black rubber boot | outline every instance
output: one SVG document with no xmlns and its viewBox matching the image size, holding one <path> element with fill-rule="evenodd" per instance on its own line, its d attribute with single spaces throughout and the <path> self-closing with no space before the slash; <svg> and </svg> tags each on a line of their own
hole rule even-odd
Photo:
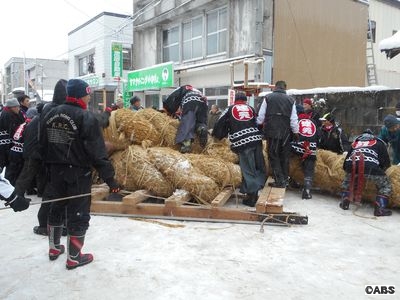
<svg viewBox="0 0 400 300">
<path fill-rule="evenodd" d="M 192 149 L 191 145 L 191 141 L 190 140 L 186 140 L 182 142 L 180 150 L 181 153 L 190 153 Z"/>
<path fill-rule="evenodd" d="M 376 196 L 376 197 L 374 213 L 375 216 L 390 216 L 392 215 L 392 211 L 386 208 L 388 204 L 388 197 L 383 195 L 380 195 Z"/>
<path fill-rule="evenodd" d="M 343 210 L 348 210 L 349 208 L 350 202 L 349 198 L 350 192 L 348 191 L 343 191 L 342 194 L 342 200 L 339 205 Z"/>
<path fill-rule="evenodd" d="M 253 207 L 255 206 L 258 199 L 258 197 L 257 193 L 250 193 L 246 196 L 248 197 L 242 201 L 243 205 L 244 205 L 248 206 Z"/>
<path fill-rule="evenodd" d="M 207 144 L 208 138 L 208 132 L 206 127 L 205 126 L 201 126 L 199 127 L 198 127 L 197 131 L 199 138 L 200 146 L 204 148 Z"/>
<path fill-rule="evenodd" d="M 302 198 L 303 200 L 312 199 L 312 197 L 310 189 L 308 189 L 304 188 L 302 191 Z"/>
<path fill-rule="evenodd" d="M 33 232 L 36 234 L 46 236 L 48 235 L 48 232 L 47 227 L 38 226 L 34 226 L 33 228 Z"/>
<path fill-rule="evenodd" d="M 84 244 L 85 234 L 83 233 L 79 235 L 68 235 L 68 255 L 66 264 L 66 268 L 69 270 L 85 265 L 93 261 L 93 255 L 91 254 L 83 254 L 82 255 L 81 250 Z"/>
<path fill-rule="evenodd" d="M 63 226 L 62 225 L 56 226 L 48 225 L 49 246 L 49 259 L 53 261 L 54 260 L 56 260 L 59 256 L 65 252 L 65 248 L 64 245 L 60 245 L 60 241 L 63 228 Z"/>
</svg>

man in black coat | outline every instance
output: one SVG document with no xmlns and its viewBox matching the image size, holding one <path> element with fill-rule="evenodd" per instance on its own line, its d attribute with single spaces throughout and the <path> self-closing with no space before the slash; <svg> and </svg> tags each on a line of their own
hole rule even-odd
<svg viewBox="0 0 400 300">
<path fill-rule="evenodd" d="M 328 150 L 334 152 L 338 154 L 342 154 L 345 152 L 349 151 L 350 147 L 350 143 L 342 128 L 337 125 L 334 117 L 331 113 L 327 113 L 320 119 L 322 122 L 322 126 L 320 130 L 320 134 L 319 147 L 321 149 Z"/>
<path fill-rule="evenodd" d="M 15 132 L 19 125 L 25 122 L 24 116 L 20 113 L 20 105 L 16 98 L 12 99 L 8 99 L 0 115 L 0 168 L 3 168 L 9 165 L 9 153 L 12 146 L 12 138 Z"/>
<path fill-rule="evenodd" d="M 17 180 L 15 187 L 17 194 L 23 196 L 26 190 L 30 187 L 32 181 L 37 177 L 38 193 L 39 194 L 43 193 L 43 201 L 55 198 L 45 190 L 47 175 L 43 161 L 39 140 L 40 122 L 48 112 L 55 107 L 66 102 L 66 89 L 67 81 L 61 78 L 56 84 L 54 90 L 52 102 L 44 104 L 38 105 L 38 111 L 39 115 L 34 118 L 27 126 L 25 132 L 23 155 L 25 162 L 20 175 Z M 50 209 L 51 203 L 44 202 L 41 205 L 37 215 L 38 218 L 39 226 L 33 226 L 33 232 L 40 235 L 48 235 L 47 225 L 49 209 Z"/>
<path fill-rule="evenodd" d="M 178 109 L 181 108 L 182 112 L 179 125 L 176 136 L 176 143 L 181 145 L 180 152 L 184 153 L 191 152 L 191 145 L 194 139 L 195 133 L 197 133 L 200 141 L 200 145 L 204 148 L 207 143 L 208 136 L 207 125 L 207 112 L 208 108 L 207 104 L 207 100 L 200 91 L 189 85 L 185 85 L 176 89 L 164 100 L 163 104 L 164 108 L 168 113 L 173 115 L 177 113 Z"/>
<path fill-rule="evenodd" d="M 375 216 L 389 216 L 393 213 L 387 208 L 392 189 L 391 182 L 385 172 L 390 166 L 390 160 L 385 143 L 380 139 L 375 137 L 370 130 L 366 130 L 363 134 L 357 137 L 351 145 L 343 164 L 343 169 L 345 170 L 346 174 L 342 184 L 343 191 L 340 206 L 343 210 L 349 209 L 350 199 L 349 200 L 351 176 L 354 166 L 354 176 L 356 177 L 361 176 L 375 183 L 377 190 L 374 213 Z M 358 174 L 360 161 L 363 165 L 364 170 L 363 174 Z M 355 191 L 357 187 L 356 183 L 353 187 Z M 363 160 L 359 159 L 361 154 L 363 156 Z M 354 177 L 354 182 L 356 182 Z"/>
<path fill-rule="evenodd" d="M 211 134 L 220 140 L 228 135 L 231 145 L 232 152 L 238 153 L 239 157 L 239 163 L 243 179 L 240 189 L 241 193 L 247 194 L 247 198 L 243 200 L 243 204 L 254 207 L 258 198 L 258 191 L 264 187 L 266 179 L 266 172 L 264 158 L 262 150 L 262 134 L 257 127 L 256 120 L 256 114 L 254 108 L 247 104 L 247 98 L 244 93 L 238 92 L 235 96 L 235 102 L 225 110 L 217 121 Z"/>
<path fill-rule="evenodd" d="M 257 121 L 259 125 L 263 126 L 264 134 L 267 140 L 268 148 L 268 156 L 269 162 L 275 182 L 270 185 L 274 187 L 284 188 L 288 185 L 289 169 L 289 160 L 292 140 L 298 141 L 298 120 L 295 102 L 291 97 L 286 94 L 287 84 L 283 81 L 277 81 L 275 85 L 274 91 L 266 96 L 261 105 Z"/>
<path fill-rule="evenodd" d="M 90 100 L 90 88 L 85 81 L 78 79 L 70 79 L 67 84 L 67 92 L 66 103 L 55 107 L 45 115 L 41 125 L 40 141 L 43 146 L 44 159 L 49 171 L 49 180 L 47 187 L 54 198 L 73 197 L 69 200 L 54 202 L 50 209 L 48 221 L 49 235 L 49 260 L 56 260 L 64 251 L 64 246 L 60 245 L 60 240 L 64 216 L 66 212 L 68 237 L 68 255 L 66 265 L 67 269 L 72 269 L 93 262 L 93 254 L 81 254 L 86 232 L 89 226 L 91 197 L 90 196 L 92 181 L 92 168 L 96 169 L 102 179 L 108 184 L 111 192 L 119 192 L 119 187 L 114 178 L 114 169 L 108 158 L 101 129 L 93 113 L 87 110 L 87 105 Z"/>
</svg>

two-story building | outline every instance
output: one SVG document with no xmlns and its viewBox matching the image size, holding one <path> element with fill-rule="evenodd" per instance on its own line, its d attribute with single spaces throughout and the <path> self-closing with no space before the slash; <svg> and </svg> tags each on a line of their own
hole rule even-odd
<svg viewBox="0 0 400 300">
<path fill-rule="evenodd" d="M 8 60 L 4 66 L 5 72 L 3 75 L 3 89 L 5 98 L 13 97 L 12 91 L 19 91 L 28 94 L 31 98 L 40 101 L 42 100 L 47 101 L 52 101 L 52 95 L 56 82 L 61 78 L 67 78 L 68 70 L 68 61 L 64 60 L 45 59 L 37 58 L 31 58 L 13 57 Z"/>
<path fill-rule="evenodd" d="M 154 3 L 149 0 L 139 0 L 134 2 L 134 45 L 135 69 L 147 68 L 151 66 L 172 61 L 174 69 L 174 86 L 190 84 L 201 90 L 208 97 L 210 105 L 215 103 L 224 108 L 228 102 L 228 90 L 234 82 L 244 81 L 246 76 L 250 81 L 272 83 L 277 80 L 286 80 L 291 88 L 309 88 L 318 86 L 337 85 L 363 86 L 365 82 L 365 72 L 366 58 L 365 54 L 368 12 L 368 6 L 365 1 L 343 0 L 330 1 L 312 0 L 305 1 L 291 0 L 283 1 L 261 0 L 196 0 L 192 1 L 176 0 L 165 0 Z M 169 93 L 169 89 L 152 90 L 142 91 L 147 104 L 161 103 L 162 97 Z M 247 67 L 249 74 L 244 73 Z"/>
<path fill-rule="evenodd" d="M 94 111 L 102 110 L 116 100 L 119 94 L 123 94 L 127 76 L 127 72 L 134 68 L 132 58 L 133 42 L 133 28 L 131 16 L 107 12 L 103 12 L 68 33 L 69 78 L 80 78 L 88 82 L 91 87 L 93 92 L 90 104 L 90 109 Z"/>
</svg>

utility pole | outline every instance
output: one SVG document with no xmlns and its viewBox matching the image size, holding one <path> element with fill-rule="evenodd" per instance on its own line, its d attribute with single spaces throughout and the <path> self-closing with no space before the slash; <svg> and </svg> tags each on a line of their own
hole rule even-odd
<svg viewBox="0 0 400 300">
<path fill-rule="evenodd" d="M 258 58 L 263 58 L 263 28 L 264 0 L 258 0 L 256 1 L 255 16 L 255 56 Z M 262 82 L 264 76 L 263 63 L 256 63 L 255 68 L 254 81 L 258 82 Z"/>
</svg>

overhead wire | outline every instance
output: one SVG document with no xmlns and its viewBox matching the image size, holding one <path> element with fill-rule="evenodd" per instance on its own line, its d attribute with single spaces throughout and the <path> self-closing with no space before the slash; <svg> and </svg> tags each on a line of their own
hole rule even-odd
<svg viewBox="0 0 400 300">
<path fill-rule="evenodd" d="M 97 38 L 91 40 L 72 49 L 68 49 L 68 51 L 62 53 L 56 56 L 56 58 L 63 56 L 79 49 L 87 46 L 95 42 L 103 39 L 106 37 L 115 36 L 122 32 L 126 27 L 130 25 L 135 21 L 142 15 L 152 9 L 157 5 L 161 3 L 164 0 L 153 0 L 133 14 L 124 19 L 116 29 L 105 25 L 101 22 L 96 20 L 98 22 L 106 28 L 110 29 L 112 32 L 109 33 Z M 81 10 L 70 3 L 66 0 L 64 0 L 65 2 L 78 11 L 90 17 L 90 16 Z"/>
</svg>

